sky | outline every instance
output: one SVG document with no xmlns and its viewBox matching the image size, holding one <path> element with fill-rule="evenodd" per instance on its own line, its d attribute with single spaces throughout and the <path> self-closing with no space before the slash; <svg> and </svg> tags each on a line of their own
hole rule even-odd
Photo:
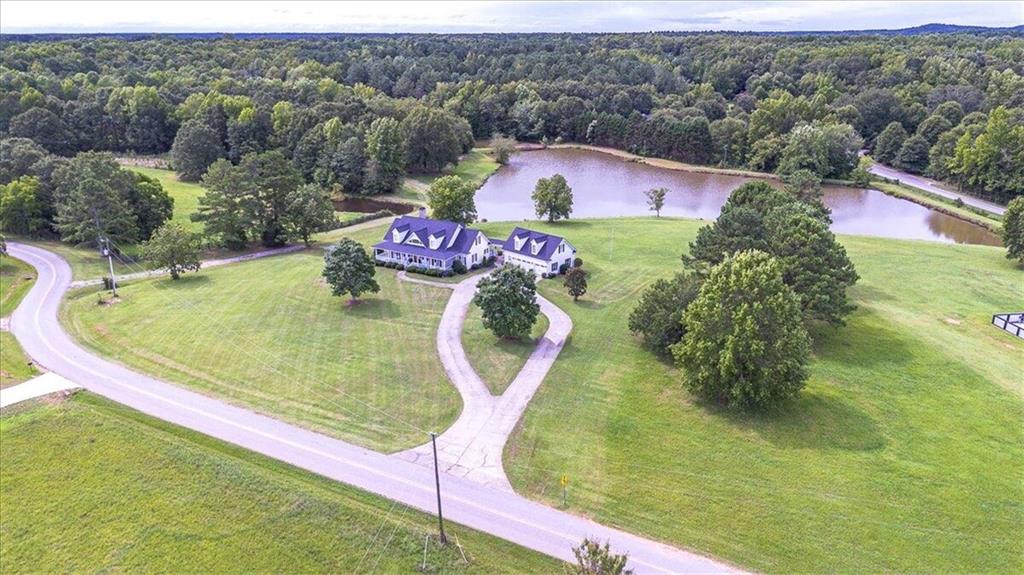
<svg viewBox="0 0 1024 575">
<path fill-rule="evenodd" d="M 804 2 L 782 1 L 756 2 L 564 2 L 320 2 L 130 1 L 43 1 L 3 0 L 0 4 L 0 33 L 77 32 L 574 32 L 631 32 L 675 30 L 771 31 L 903 28 L 934 22 L 965 25 L 1008 26 L 1024 24 L 1024 1 L 998 2 L 897 2 Z"/>
</svg>

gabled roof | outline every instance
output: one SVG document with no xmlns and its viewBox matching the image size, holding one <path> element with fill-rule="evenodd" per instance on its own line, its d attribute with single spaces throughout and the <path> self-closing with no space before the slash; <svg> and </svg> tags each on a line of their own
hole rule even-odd
<svg viewBox="0 0 1024 575">
<path fill-rule="evenodd" d="M 444 259 L 467 253 L 480 232 L 466 227 L 455 222 L 410 216 L 401 216 L 393 222 L 385 234 L 384 239 L 372 247 L 393 250 Z"/>
<path fill-rule="evenodd" d="M 546 261 L 550 259 L 561 242 L 566 240 L 559 236 L 538 232 L 524 228 L 516 227 L 505 241 L 503 245 L 505 251 L 511 251 L 526 256 Z M 574 247 L 567 241 L 565 241 L 571 251 Z"/>
</svg>

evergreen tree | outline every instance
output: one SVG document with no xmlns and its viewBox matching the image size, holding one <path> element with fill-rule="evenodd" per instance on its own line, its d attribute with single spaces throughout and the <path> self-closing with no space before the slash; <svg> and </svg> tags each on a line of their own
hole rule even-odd
<svg viewBox="0 0 1024 575">
<path fill-rule="evenodd" d="M 580 267 L 572 267 L 566 272 L 563 284 L 567 289 L 568 294 L 576 301 L 587 292 L 588 285 L 587 282 L 587 272 Z"/>
<path fill-rule="evenodd" d="M 782 273 L 783 280 L 799 297 L 801 311 L 805 321 L 820 321 L 842 326 L 844 316 L 853 310 L 846 297 L 846 289 L 858 281 L 858 275 L 843 246 L 839 244 L 826 224 L 812 215 L 805 206 L 796 203 L 773 210 L 765 219 L 765 226 L 770 252 L 778 260 Z"/>
</svg>

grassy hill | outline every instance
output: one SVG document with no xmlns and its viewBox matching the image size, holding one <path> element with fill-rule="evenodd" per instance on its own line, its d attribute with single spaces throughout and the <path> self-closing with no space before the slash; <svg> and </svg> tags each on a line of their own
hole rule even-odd
<svg viewBox="0 0 1024 575">
<path fill-rule="evenodd" d="M 817 333 L 810 383 L 797 400 L 771 413 L 750 415 L 705 404 L 686 392 L 677 369 L 652 357 L 626 329 L 626 320 L 644 286 L 679 269 L 679 257 L 702 223 L 661 218 L 581 221 L 530 226 L 564 235 L 576 245 L 590 275 L 589 293 L 575 305 L 558 282 L 541 282 L 541 291 L 572 316 L 575 331 L 506 449 L 505 466 L 517 491 L 552 504 L 560 504 L 559 477 L 569 475 L 569 509 L 606 523 L 718 556 L 755 570 L 773 572 L 1018 572 L 1024 565 L 1024 483 L 1024 382 L 1021 377 L 1024 342 L 989 326 L 992 313 L 1019 308 L 1024 292 L 1024 275 L 995 248 L 847 236 L 841 238 L 862 278 L 851 294 L 858 308 L 844 328 Z M 502 236 L 512 224 L 486 224 L 488 235 Z"/>
<path fill-rule="evenodd" d="M 4 503 L 0 528 L 0 563 L 8 573 L 22 572 L 241 573 L 372 573 L 554 573 L 560 571 L 559 562 L 498 539 L 449 523 L 448 536 L 462 545 L 440 549 L 436 544 L 436 519 L 432 516 L 155 419 L 83 392 L 64 402 L 49 399 L 9 410 L 0 419 L 0 497 Z M 432 537 L 425 554 L 424 547 L 428 535 Z"/>
</svg>

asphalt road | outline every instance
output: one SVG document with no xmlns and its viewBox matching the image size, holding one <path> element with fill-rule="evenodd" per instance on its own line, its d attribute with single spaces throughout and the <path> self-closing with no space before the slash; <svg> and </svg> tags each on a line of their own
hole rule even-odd
<svg viewBox="0 0 1024 575">
<path fill-rule="evenodd" d="M 68 264 L 56 254 L 34 247 L 8 242 L 9 253 L 37 268 L 38 280 L 12 315 L 10 328 L 29 356 L 41 365 L 92 392 L 161 419 L 240 446 L 432 514 L 436 511 L 433 470 L 325 436 L 154 379 L 103 359 L 78 346 L 63 329 L 58 320 L 58 308 L 72 278 Z M 736 572 L 736 568 L 699 555 L 640 537 L 537 503 L 505 490 L 490 488 L 448 474 L 441 479 L 445 518 L 566 561 L 572 560 L 571 548 L 587 537 L 609 542 L 615 552 L 628 552 L 631 566 L 638 573 L 705 573 Z"/>
<path fill-rule="evenodd" d="M 868 170 L 873 174 L 890 179 L 897 179 L 902 183 L 941 196 L 951 199 L 960 199 L 964 204 L 979 208 L 998 215 L 1004 215 L 1005 207 L 998 204 L 968 195 L 962 194 L 945 189 L 936 182 L 927 178 L 904 172 L 891 167 L 876 163 Z"/>
</svg>

